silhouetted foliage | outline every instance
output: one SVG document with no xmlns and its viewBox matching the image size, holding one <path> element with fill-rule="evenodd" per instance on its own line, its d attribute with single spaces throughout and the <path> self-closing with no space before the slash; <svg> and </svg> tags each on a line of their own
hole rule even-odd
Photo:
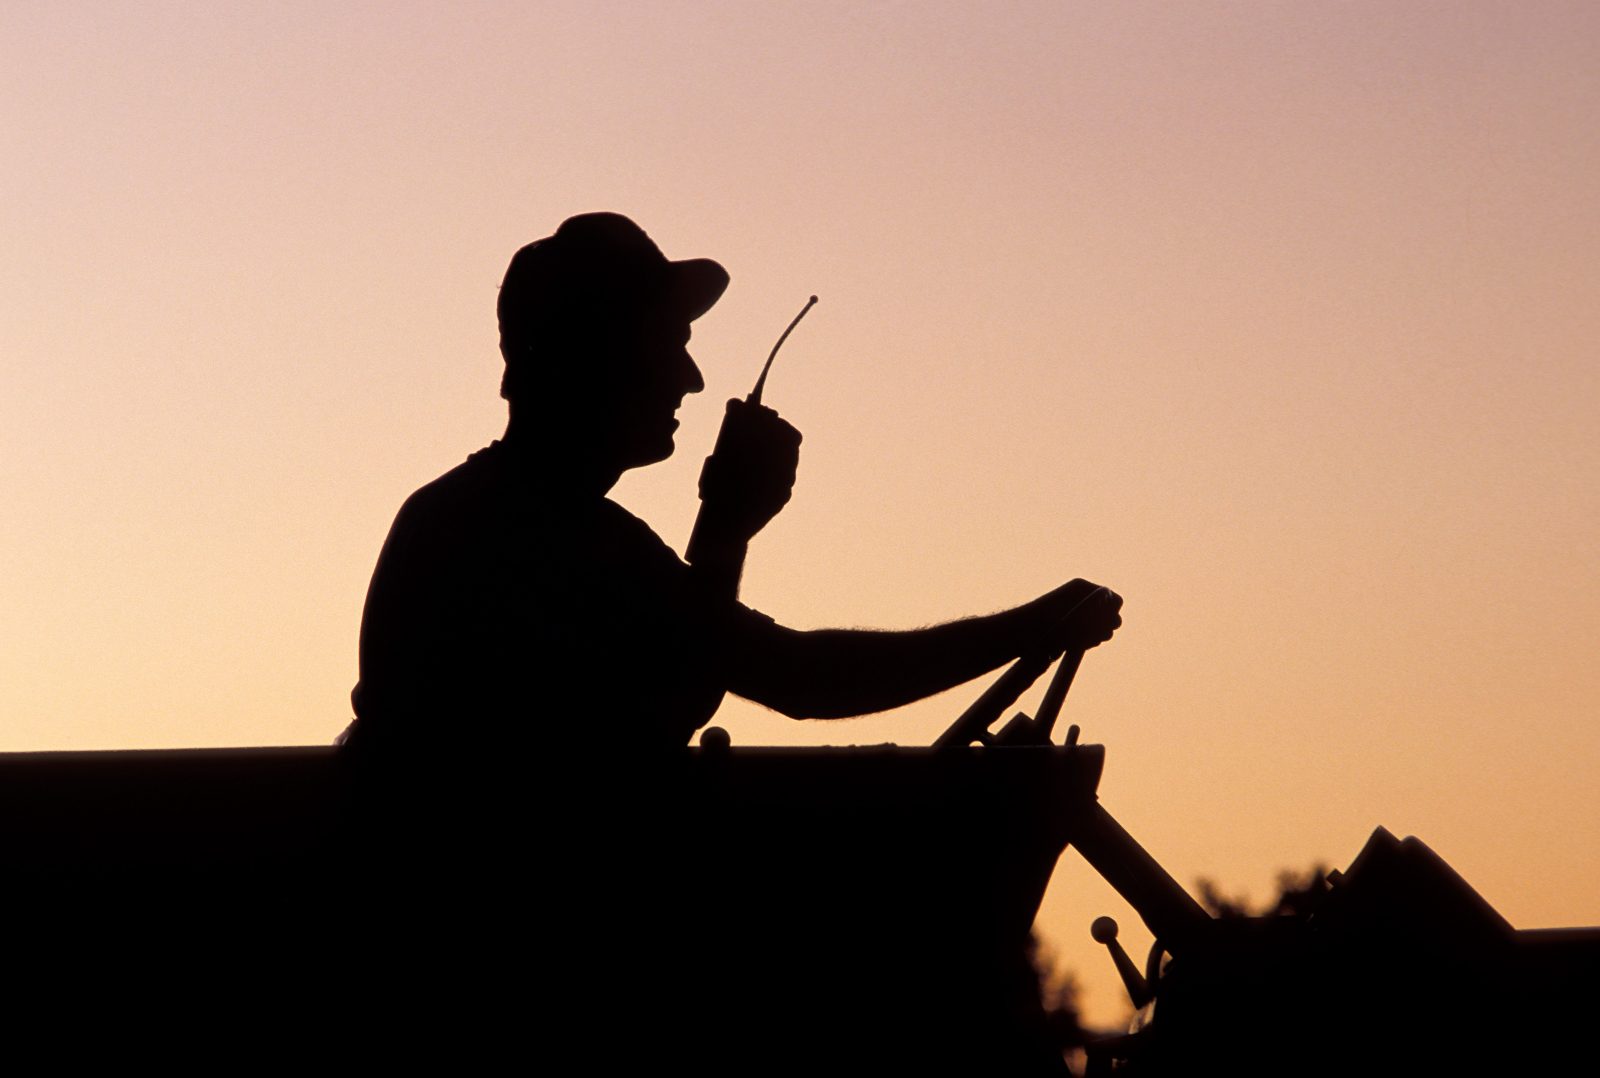
<svg viewBox="0 0 1600 1078">
<path fill-rule="evenodd" d="M 1253 908 L 1246 896 L 1227 896 L 1214 881 L 1208 878 L 1200 878 L 1196 882 L 1200 902 L 1210 914 L 1221 919 L 1232 919 L 1256 916 L 1305 916 L 1314 910 L 1328 890 L 1326 879 L 1328 867 L 1317 862 L 1304 874 L 1282 869 L 1276 879 L 1277 895 L 1273 900 L 1259 908 Z"/>
<path fill-rule="evenodd" d="M 1029 938 L 1028 955 L 1037 976 L 1040 999 L 1043 1007 L 1048 1039 L 1066 1058 L 1081 1050 L 1090 1034 L 1082 1025 L 1079 1004 L 1081 987 L 1074 972 L 1061 967 L 1056 954 L 1033 933 Z"/>
</svg>

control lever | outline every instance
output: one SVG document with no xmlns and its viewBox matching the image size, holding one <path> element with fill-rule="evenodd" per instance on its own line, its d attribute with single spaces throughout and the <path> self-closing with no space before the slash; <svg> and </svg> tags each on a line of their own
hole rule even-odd
<svg viewBox="0 0 1600 1078">
<path fill-rule="evenodd" d="M 980 743 L 992 746 L 1047 745 L 1052 742 L 1053 727 L 1067 692 L 1085 654 L 1082 650 L 1063 654 L 1040 706 L 1039 713 L 1035 718 L 1019 711 L 997 734 L 989 735 L 985 732 L 979 735 Z"/>
<path fill-rule="evenodd" d="M 1119 927 L 1116 921 L 1107 915 L 1098 918 L 1091 924 L 1090 933 L 1094 941 L 1107 947 L 1111 955 L 1113 962 L 1135 1008 L 1140 1010 L 1154 998 L 1148 979 L 1137 970 L 1124 948 L 1117 939 Z"/>
<path fill-rule="evenodd" d="M 976 742 L 989 746 L 1049 744 L 1057 717 L 1085 653 L 1082 648 L 1062 652 L 1044 651 L 1022 656 L 933 742 L 936 749 L 949 750 Z M 989 728 L 1011 704 L 1037 680 L 1059 656 L 1061 661 L 1041 703 L 1036 720 L 1019 711 L 997 734 L 989 734 Z M 1090 601 L 1109 593 L 1101 586 L 1080 599 L 1062 619 L 1068 622 Z"/>
</svg>

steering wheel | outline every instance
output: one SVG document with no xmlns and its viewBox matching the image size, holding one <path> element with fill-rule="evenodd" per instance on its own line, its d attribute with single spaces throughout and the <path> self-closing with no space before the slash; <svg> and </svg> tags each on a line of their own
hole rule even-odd
<svg viewBox="0 0 1600 1078">
<path fill-rule="evenodd" d="M 1084 649 L 1071 649 L 1064 652 L 1045 651 L 1020 658 L 934 741 L 934 749 L 949 750 L 975 743 L 987 745 L 1046 745 L 1052 743 L 1053 728 L 1065 698 L 1085 653 Z M 1000 717 L 1059 657 L 1060 662 L 1034 718 L 1020 712 L 996 734 L 989 729 Z M 1069 733 L 1069 744 L 1076 739 Z"/>
</svg>

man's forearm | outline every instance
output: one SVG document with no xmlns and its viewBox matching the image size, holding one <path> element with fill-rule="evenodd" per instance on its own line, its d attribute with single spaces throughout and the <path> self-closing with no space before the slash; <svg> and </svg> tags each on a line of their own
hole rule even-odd
<svg viewBox="0 0 1600 1078">
<path fill-rule="evenodd" d="M 895 708 L 969 681 L 1034 647 L 1046 646 L 1060 613 L 1043 599 L 1000 613 L 909 631 L 823 630 L 801 632 L 774 626 L 772 638 L 746 656 L 730 685 L 732 691 L 796 718 L 839 718 Z"/>
</svg>

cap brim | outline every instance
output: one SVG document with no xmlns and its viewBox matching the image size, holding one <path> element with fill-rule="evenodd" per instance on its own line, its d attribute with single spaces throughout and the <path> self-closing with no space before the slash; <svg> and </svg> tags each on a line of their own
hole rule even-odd
<svg viewBox="0 0 1600 1078">
<path fill-rule="evenodd" d="M 670 279 L 668 300 L 675 311 L 691 322 L 706 313 L 721 297 L 731 281 L 728 273 L 719 263 L 709 259 L 691 259 L 669 263 Z"/>
</svg>

